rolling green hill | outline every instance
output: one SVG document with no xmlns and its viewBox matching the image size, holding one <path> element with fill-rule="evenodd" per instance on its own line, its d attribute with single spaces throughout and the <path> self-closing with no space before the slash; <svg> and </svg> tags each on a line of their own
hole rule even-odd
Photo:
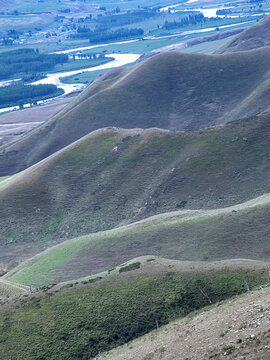
<svg viewBox="0 0 270 360">
<path fill-rule="evenodd" d="M 92 133 L 66 148 L 21 173 L 4 179 L 0 183 L 0 259 L 4 267 L 10 267 L 59 242 L 82 235 L 109 229 L 161 213 L 184 209 L 207 209 L 224 207 L 243 202 L 260 195 L 270 192 L 269 177 L 269 113 L 260 116 L 227 124 L 227 125 L 203 131 L 182 133 L 154 129 L 140 130 L 103 129 Z"/>
<path fill-rule="evenodd" d="M 206 128 L 259 113 L 269 107 L 270 99 L 269 91 L 270 49 L 266 48 L 247 52 L 222 55 L 181 54 L 176 52 L 164 53 L 153 57 L 128 69 L 115 69 L 107 73 L 92 84 L 73 102 L 53 118 L 16 141 L 3 147 L 0 156 L 0 176 L 8 175 L 19 171 L 37 162 L 94 130 L 105 127 L 114 126 L 124 128 L 147 128 L 156 127 L 172 130 L 193 130 Z"/>
<path fill-rule="evenodd" d="M 88 282 L 84 284 L 76 284 L 71 287 L 55 291 L 46 289 L 27 298 L 21 303 L 17 303 L 9 309 L 8 304 L 0 313 L 0 356 L 1 360 L 14 359 L 66 359 L 92 359 L 102 351 L 109 350 L 148 332 L 156 328 L 156 319 L 161 326 L 176 318 L 182 317 L 209 304 L 202 291 L 215 303 L 246 291 L 243 280 L 247 281 L 251 290 L 266 282 L 266 276 L 263 268 L 242 265 L 231 268 L 229 262 L 222 265 L 209 267 L 201 265 L 187 271 L 178 271 L 171 266 L 168 271 L 158 271 L 158 266 L 154 274 L 145 269 L 139 274 L 135 271 L 133 275 L 124 276 L 125 272 L 108 282 L 91 284 Z"/>
<path fill-rule="evenodd" d="M 269 260 L 270 256 L 269 234 L 270 228 L 270 195 L 256 199 L 240 205 L 223 209 L 199 211 L 181 211 L 158 215 L 136 223 L 110 230 L 66 241 L 61 244 L 51 248 L 23 263 L 3 277 L 20 284 L 38 286 L 72 280 L 107 270 L 111 272 L 114 267 L 132 258 L 148 254 L 166 257 L 173 259 L 200 261 L 206 260 L 210 261 L 237 258 L 246 258 L 262 260 Z"/>
<path fill-rule="evenodd" d="M 262 47 L 270 46 L 270 14 L 261 20 L 256 24 L 249 28 L 245 30 L 235 37 L 234 39 L 224 46 L 217 50 L 217 53 L 231 53 L 241 51 L 246 51 Z"/>
</svg>

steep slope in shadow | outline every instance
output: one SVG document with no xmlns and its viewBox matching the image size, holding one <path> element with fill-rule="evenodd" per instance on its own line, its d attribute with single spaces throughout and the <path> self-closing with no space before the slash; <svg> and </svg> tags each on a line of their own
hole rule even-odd
<svg viewBox="0 0 270 360">
<path fill-rule="evenodd" d="M 114 126 L 126 128 L 145 128 L 156 127 L 172 130 L 188 130 L 201 129 L 225 123 L 229 121 L 259 113 L 269 107 L 270 99 L 269 83 L 270 57 L 270 49 L 266 48 L 248 52 L 216 56 L 192 54 L 166 53 L 158 55 L 129 69 L 115 69 L 100 78 L 65 109 L 52 119 L 12 144 L 2 149 L 0 156 L 0 176 L 11 174 L 23 169 L 33 164 L 96 129 L 109 126 Z"/>
</svg>

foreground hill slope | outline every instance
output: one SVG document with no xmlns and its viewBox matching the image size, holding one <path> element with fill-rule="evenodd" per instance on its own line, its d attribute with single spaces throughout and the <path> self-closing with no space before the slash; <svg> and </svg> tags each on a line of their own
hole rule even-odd
<svg viewBox="0 0 270 360">
<path fill-rule="evenodd" d="M 7 280 L 27 285 L 41 286 L 71 280 L 104 271 L 112 271 L 114 267 L 132 258 L 149 254 L 166 257 L 173 259 L 198 261 L 209 260 L 209 261 L 236 258 L 246 258 L 262 260 L 270 258 L 269 234 L 270 230 L 270 195 L 259 198 L 240 205 L 223 209 L 199 211 L 178 211 L 155 216 L 139 222 L 107 231 L 69 240 L 49 249 L 21 264 L 3 277 Z"/>
<path fill-rule="evenodd" d="M 246 51 L 267 46 L 270 46 L 270 14 L 261 20 L 253 26 L 248 28 L 235 37 L 233 40 L 217 51 L 217 53 L 231 53 L 241 51 Z"/>
<path fill-rule="evenodd" d="M 157 129 L 147 130 L 136 130 L 105 129 L 96 131 L 23 172 L 0 181 L 0 255 L 1 267 L 12 266 L 50 246 L 58 242 L 78 236 L 108 229 L 161 213 L 184 209 L 207 209 L 224 207 L 243 202 L 260 195 L 270 192 L 269 175 L 270 130 L 269 113 L 257 117 L 230 123 L 223 127 L 192 133 L 175 133 Z"/>
<path fill-rule="evenodd" d="M 179 353 L 182 359 L 198 360 L 205 359 L 241 359 L 252 360 L 257 359 L 264 360 L 268 360 L 270 356 L 269 344 L 270 324 L 270 289 L 266 288 L 239 296 L 212 307 L 206 310 L 198 312 L 169 324 L 123 346 L 97 357 L 97 360 L 142 360 L 146 359 L 157 360 L 180 360 Z"/>
<path fill-rule="evenodd" d="M 177 52 L 164 53 L 155 56 L 142 63 L 137 64 L 130 68 L 112 70 L 97 80 L 66 108 L 50 120 L 15 142 L 4 147 L 0 155 L 0 176 L 8 175 L 19 171 L 35 163 L 94 130 L 105 127 L 114 126 L 125 128 L 147 128 L 156 127 L 172 130 L 192 130 L 207 128 L 233 120 L 256 114 L 268 108 L 270 102 L 269 79 L 270 61 L 270 47 L 247 52 L 223 55 L 182 54 Z"/>
<path fill-rule="evenodd" d="M 11 299 L 20 296 L 27 295 L 30 293 L 30 289 L 29 287 L 18 284 L 11 283 L 1 278 L 0 281 L 0 304 L 7 299 Z"/>
<path fill-rule="evenodd" d="M 251 289 L 255 288 L 266 281 L 266 277 L 263 266 L 260 270 L 257 263 L 253 266 L 243 264 L 239 265 L 228 262 L 214 266 L 210 264 L 196 266 L 188 270 L 180 271 L 175 268 L 167 266 L 167 270 L 156 265 L 155 272 L 151 272 L 152 262 L 147 262 L 139 274 L 135 271 L 123 272 L 116 277 L 99 283 L 85 282 L 67 286 L 61 290 L 52 288 L 32 294 L 29 300 L 25 297 L 23 302 L 17 302 L 9 309 L 8 302 L 0 311 L 0 360 L 15 359 L 26 359 L 33 360 L 38 358 L 63 360 L 72 359 L 93 359 L 99 353 L 125 343 L 156 328 L 156 319 L 161 326 L 176 318 L 185 316 L 192 311 L 199 309 L 210 303 L 201 291 L 206 292 L 213 303 L 223 300 L 246 291 L 244 286 L 243 279 L 247 281 Z"/>
</svg>

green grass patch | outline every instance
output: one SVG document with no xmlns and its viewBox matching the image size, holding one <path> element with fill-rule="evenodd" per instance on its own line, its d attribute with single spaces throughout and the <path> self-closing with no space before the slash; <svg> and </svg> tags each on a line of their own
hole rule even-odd
<svg viewBox="0 0 270 360">
<path fill-rule="evenodd" d="M 70 76 L 60 78 L 61 82 L 66 84 L 83 83 L 90 83 L 96 79 L 100 74 L 104 72 L 105 71 L 93 71 L 89 72 L 86 72 Z"/>
<path fill-rule="evenodd" d="M 70 60 L 66 63 L 56 65 L 51 73 L 57 72 L 68 71 L 77 70 L 94 67 L 97 66 L 104 64 L 113 60 L 113 58 L 111 57 L 105 57 L 107 58 L 99 59 L 79 59 L 74 61 Z"/>
<path fill-rule="evenodd" d="M 30 288 L 17 284 L 10 283 L 1 279 L 0 280 L 0 304 L 8 299 L 9 299 L 23 295 L 29 294 L 30 292 Z"/>
</svg>

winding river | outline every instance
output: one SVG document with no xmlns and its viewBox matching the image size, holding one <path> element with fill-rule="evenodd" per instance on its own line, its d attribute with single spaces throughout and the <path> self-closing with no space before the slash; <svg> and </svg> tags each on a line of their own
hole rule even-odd
<svg viewBox="0 0 270 360">
<path fill-rule="evenodd" d="M 127 54 L 114 53 L 104 55 L 115 59 L 99 66 L 98 66 L 70 71 L 61 72 L 49 74 L 43 79 L 31 83 L 32 85 L 45 84 L 53 84 L 64 90 L 65 95 L 76 91 L 80 91 L 87 86 L 84 84 L 65 84 L 61 82 L 61 78 L 87 72 L 110 69 L 116 67 L 120 67 L 135 62 L 142 54 Z M 74 53 L 82 51 L 94 49 L 94 48 L 107 47 L 111 45 L 118 45 L 132 43 L 145 40 L 154 40 L 177 37 L 199 33 L 207 33 L 215 30 L 215 27 L 208 28 L 186 31 L 174 34 L 159 36 L 152 36 L 136 39 L 124 41 L 103 44 L 99 44 L 83 47 L 81 47 L 55 52 L 57 54 L 65 54 Z M 19 109 L 19 105 L 0 109 L 0 113 Z M 12 80 L 0 81 L 0 87 L 9 85 L 13 82 L 21 79 Z M 232 27 L 245 24 L 249 22 L 238 23 L 229 25 L 219 26 L 220 29 Z M 51 101 L 52 97 L 50 99 L 38 101 L 37 104 L 43 104 Z M 168 11 L 169 8 L 176 7 L 180 4 L 176 4 L 166 8 L 162 8 L 161 11 Z M 25 104 L 24 108 L 30 107 L 32 104 Z M 187 3 L 195 2 L 197 0 L 189 0 Z M 218 8 L 214 9 L 206 9 L 209 10 L 217 10 Z M 201 10 L 200 8 L 195 10 Z"/>
<path fill-rule="evenodd" d="M 49 74 L 44 78 L 34 82 L 30 85 L 47 84 L 53 84 L 60 88 L 64 90 L 65 95 L 72 93 L 72 92 L 81 90 L 87 86 L 84 84 L 65 84 L 61 82 L 61 78 L 78 74 L 85 72 L 89 72 L 93 71 L 104 70 L 122 66 L 135 62 L 141 55 L 139 54 L 107 54 L 106 57 L 113 57 L 114 60 L 98 66 L 82 69 L 72 71 L 68 71 Z M 0 113 L 19 109 L 19 105 L 0 109 Z M 10 85 L 11 82 L 18 81 L 19 80 L 5 81 L 0 82 L 0 86 L 5 86 Z M 48 102 L 52 100 L 52 98 L 49 99 L 38 101 L 37 104 L 43 104 Z M 30 107 L 32 104 L 25 104 L 24 108 Z M 79 49 L 67 50 L 70 52 L 75 52 Z M 84 48 L 80 48 L 80 50 L 86 50 L 88 47 Z"/>
<path fill-rule="evenodd" d="M 198 2 L 198 0 L 188 0 L 190 1 L 179 3 L 161 8 L 160 9 L 161 12 L 166 12 L 170 11 L 172 13 L 187 11 L 193 11 L 200 12 L 205 16 L 203 17 L 214 18 L 218 17 L 221 18 L 225 18 L 223 17 L 232 18 L 239 18 L 247 16 L 247 14 L 237 15 L 229 15 L 231 14 L 223 15 L 217 15 L 217 11 L 219 10 L 230 9 L 237 9 L 237 7 L 233 6 L 228 6 L 218 5 L 220 6 L 214 8 L 210 7 L 211 8 L 203 7 L 198 8 L 192 7 L 186 8 L 186 5 L 189 4 Z M 263 15 L 268 15 L 268 13 L 266 12 L 260 12 L 258 13 L 252 14 L 248 14 L 250 16 L 257 17 Z"/>
<path fill-rule="evenodd" d="M 194 11 L 201 12 L 204 16 L 209 18 L 218 16 L 216 13 L 218 10 L 229 9 L 233 7 L 225 7 L 220 5 L 219 7 L 213 8 L 191 8 L 187 9 L 182 7 L 185 6 L 188 4 L 193 3 L 198 1 L 196 0 L 189 0 L 188 2 L 182 3 L 178 3 L 174 5 L 167 6 L 160 9 L 161 12 L 166 12 L 170 11 L 172 13 L 182 11 Z M 224 15 L 219 15 L 219 17 L 224 17 Z M 178 8 L 179 6 L 179 10 L 174 8 Z"/>
<path fill-rule="evenodd" d="M 98 66 L 82 69 L 62 72 L 50 74 L 46 76 L 46 78 L 37 81 L 32 83 L 32 85 L 47 84 L 53 84 L 60 88 L 64 90 L 65 94 L 68 94 L 75 91 L 80 90 L 86 86 L 83 84 L 65 84 L 61 82 L 61 78 L 64 77 L 80 74 L 81 73 L 95 71 L 109 69 L 126 65 L 134 62 L 141 56 L 138 54 L 108 54 L 104 57 L 113 57 L 114 60 Z"/>
</svg>

